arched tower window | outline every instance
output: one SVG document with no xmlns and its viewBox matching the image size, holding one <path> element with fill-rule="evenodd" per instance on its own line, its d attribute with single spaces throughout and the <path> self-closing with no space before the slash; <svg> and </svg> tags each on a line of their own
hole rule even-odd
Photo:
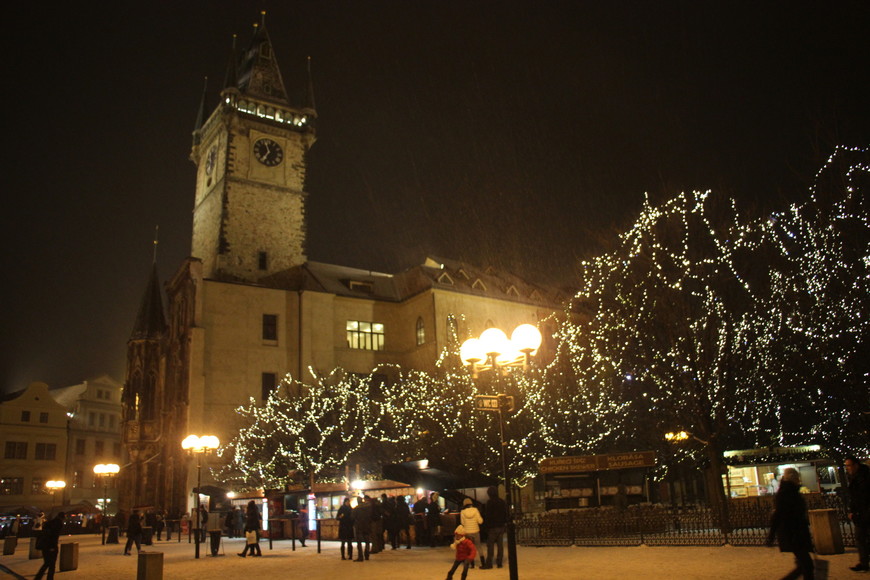
<svg viewBox="0 0 870 580">
<path fill-rule="evenodd" d="M 425 330 L 424 323 L 422 317 L 418 317 L 416 324 L 416 342 L 417 346 L 422 346 L 425 342 Z"/>
</svg>

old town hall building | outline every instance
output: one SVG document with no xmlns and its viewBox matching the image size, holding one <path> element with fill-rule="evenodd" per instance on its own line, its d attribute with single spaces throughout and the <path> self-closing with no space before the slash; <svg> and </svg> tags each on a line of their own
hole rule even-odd
<svg viewBox="0 0 870 580">
<path fill-rule="evenodd" d="M 351 372 L 368 373 L 380 363 L 397 363 L 407 368 L 432 369 L 451 336 L 471 336 L 494 324 L 508 330 L 521 323 L 537 324 L 554 312 L 564 297 L 549 289 L 494 270 L 435 258 L 397 274 L 380 273 L 309 261 L 305 252 L 306 152 L 315 144 L 317 115 L 311 98 L 300 106 L 289 101 L 268 33 L 264 25 L 257 27 L 249 48 L 231 62 L 219 103 L 209 114 L 203 104 L 194 134 L 191 159 L 197 167 L 194 195 L 191 255 L 162 287 L 153 268 L 129 343 L 123 403 L 123 439 L 131 461 L 122 472 L 120 507 L 156 506 L 176 515 L 188 510 L 196 476 L 195 463 L 181 450 L 180 441 L 188 434 L 212 434 L 228 442 L 237 428 L 235 409 L 251 400 L 263 401 L 287 374 L 304 381 L 310 380 L 309 369 L 323 373 L 339 367 Z M 204 484 L 220 486 L 203 470 Z"/>
</svg>

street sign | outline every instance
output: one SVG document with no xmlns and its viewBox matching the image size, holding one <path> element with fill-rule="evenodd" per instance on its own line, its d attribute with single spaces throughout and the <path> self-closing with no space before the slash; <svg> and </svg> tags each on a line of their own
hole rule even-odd
<svg viewBox="0 0 870 580">
<path fill-rule="evenodd" d="M 514 409 L 514 397 L 501 394 L 493 396 L 489 395 L 481 395 L 475 396 L 475 409 L 481 411 L 500 412 L 512 412 Z"/>
</svg>

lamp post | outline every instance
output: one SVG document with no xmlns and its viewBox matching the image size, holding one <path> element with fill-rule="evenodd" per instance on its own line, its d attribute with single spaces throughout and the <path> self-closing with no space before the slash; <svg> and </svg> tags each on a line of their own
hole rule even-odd
<svg viewBox="0 0 870 580">
<path fill-rule="evenodd" d="M 469 366 L 475 379 L 479 371 L 492 370 L 500 373 L 511 367 L 521 367 L 525 370 L 529 369 L 531 356 L 536 354 L 543 338 L 537 328 L 530 324 L 522 324 L 513 331 L 510 340 L 501 329 L 493 328 L 485 330 L 480 337 L 466 340 L 460 347 L 460 356 L 464 364 Z M 481 396 L 476 403 L 479 410 L 493 411 L 498 413 L 501 460 L 508 514 L 507 521 L 508 562 L 510 580 L 518 580 L 518 570 L 515 526 L 513 516 L 513 494 L 508 465 L 504 426 L 504 415 L 513 410 L 513 397 L 500 393 L 494 397 L 490 396 Z"/>
<path fill-rule="evenodd" d="M 103 503 L 103 520 L 101 536 L 101 540 L 103 545 L 105 544 L 109 500 L 108 493 L 109 481 L 115 477 L 119 473 L 120 467 L 116 464 L 99 464 L 94 466 L 93 471 L 96 477 L 100 477 L 104 486 Z"/>
<path fill-rule="evenodd" d="M 196 512 L 195 529 L 195 557 L 197 560 L 200 556 L 200 502 L 199 498 L 201 485 L 201 460 L 202 456 L 211 452 L 219 447 L 219 439 L 215 436 L 211 435 L 199 436 L 190 434 L 181 443 L 182 448 L 197 459 L 197 480 L 195 510 Z"/>
<path fill-rule="evenodd" d="M 66 482 L 62 480 L 50 480 L 45 483 L 45 487 L 52 492 L 52 501 L 57 503 L 56 495 L 57 490 L 63 490 L 66 486 Z"/>
</svg>

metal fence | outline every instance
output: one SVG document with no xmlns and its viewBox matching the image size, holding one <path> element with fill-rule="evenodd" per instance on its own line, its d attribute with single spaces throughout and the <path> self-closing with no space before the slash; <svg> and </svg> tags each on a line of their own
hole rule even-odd
<svg viewBox="0 0 870 580">
<path fill-rule="evenodd" d="M 533 546 L 571 545 L 584 546 L 636 546 L 640 545 L 661 546 L 665 545 L 682 546 L 722 545 L 761 546 L 766 542 L 773 505 L 770 497 L 734 500 L 729 505 L 730 529 L 723 529 L 717 512 L 706 506 L 671 507 L 647 505 L 629 507 L 623 510 L 610 507 L 577 509 L 559 513 L 549 512 L 542 514 L 526 515 L 516 520 L 517 543 Z M 834 509 L 835 525 L 839 525 L 845 546 L 855 546 L 855 537 L 853 528 L 840 497 L 831 495 L 807 497 L 808 509 Z"/>
</svg>

